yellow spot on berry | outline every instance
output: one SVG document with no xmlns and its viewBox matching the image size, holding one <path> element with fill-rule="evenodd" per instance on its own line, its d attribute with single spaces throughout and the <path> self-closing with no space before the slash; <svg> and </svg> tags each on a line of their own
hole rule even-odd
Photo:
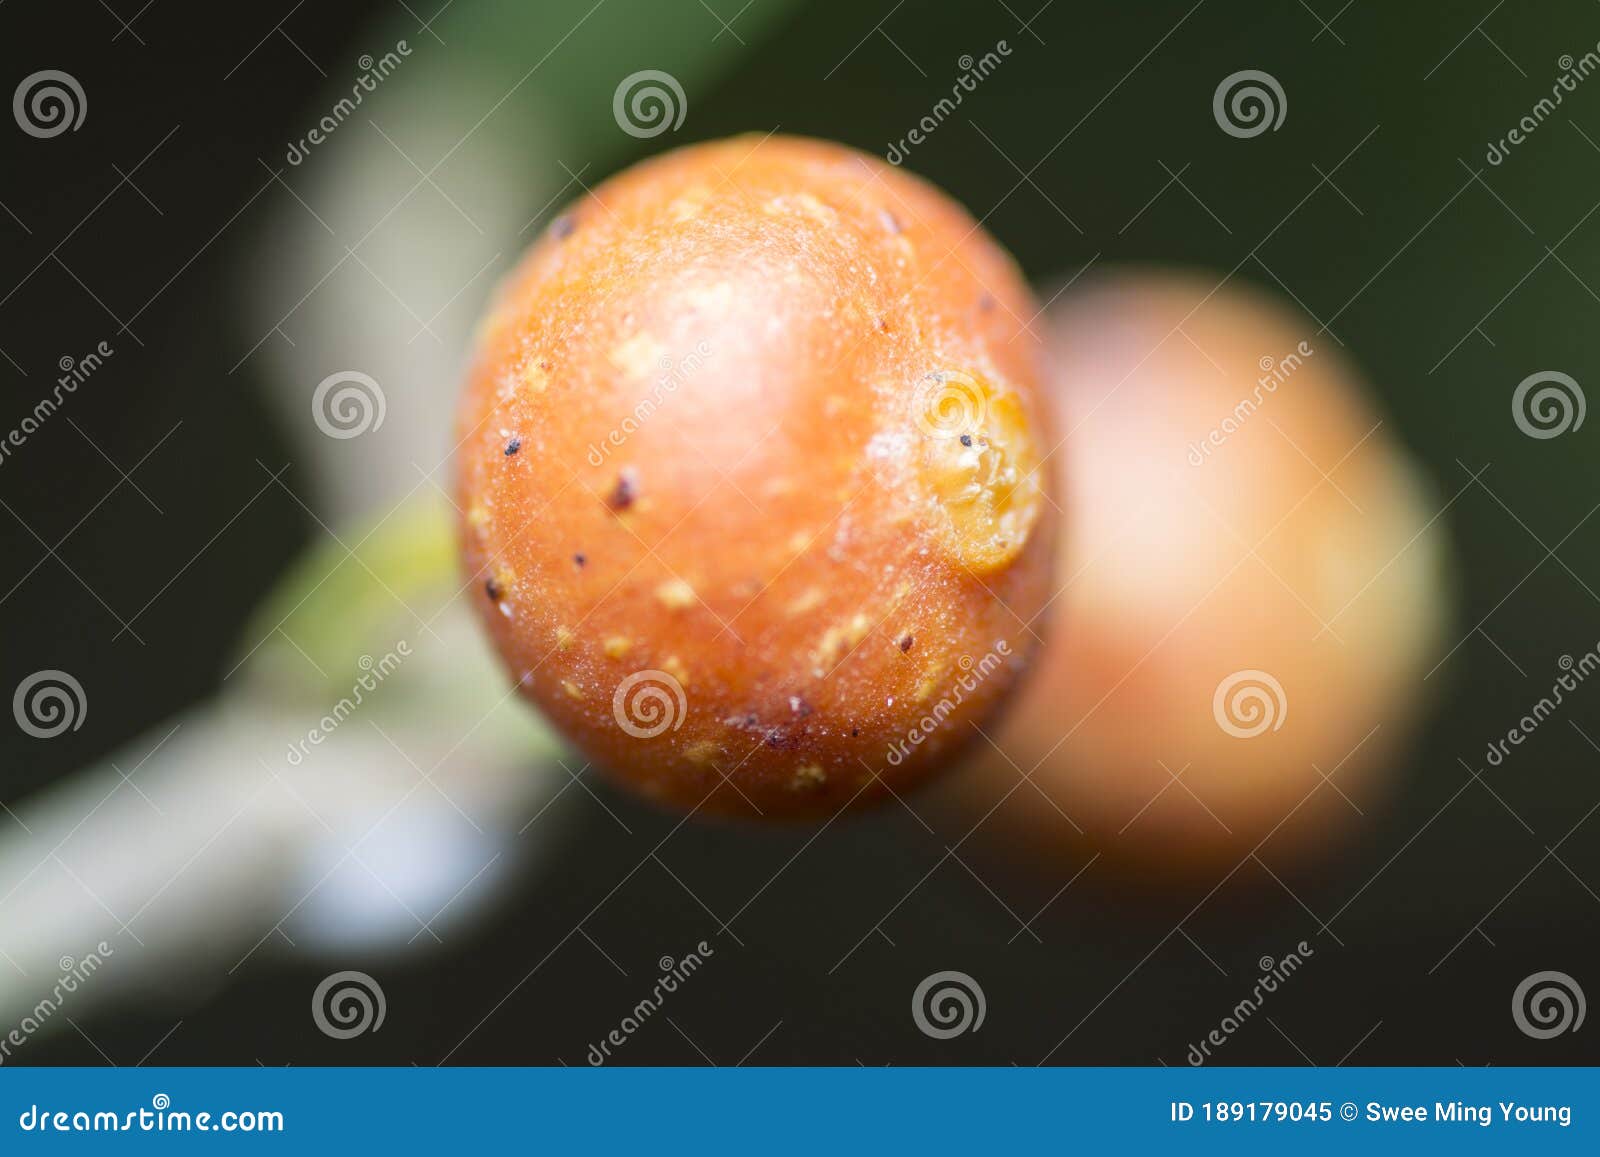
<svg viewBox="0 0 1600 1157">
<path fill-rule="evenodd" d="M 795 770 L 790 782 L 790 789 L 796 791 L 818 789 L 827 782 L 827 774 L 820 765 L 812 763 L 803 765 Z"/>
<path fill-rule="evenodd" d="M 626 656 L 630 649 L 632 644 L 630 639 L 624 636 L 616 635 L 605 638 L 603 645 L 604 654 L 610 659 L 619 660 Z"/>
<path fill-rule="evenodd" d="M 865 614 L 857 613 L 846 623 L 830 627 L 823 635 L 813 656 L 814 662 L 823 667 L 835 664 L 856 647 L 871 629 L 872 623 Z M 818 669 L 819 674 L 826 673 Z"/>
<path fill-rule="evenodd" d="M 698 600 L 693 588 L 687 581 L 675 578 L 662 583 L 656 589 L 656 596 L 663 606 L 672 610 L 680 610 L 693 605 Z"/>
<path fill-rule="evenodd" d="M 653 379 L 662 373 L 662 359 L 666 352 L 665 347 L 649 334 L 634 334 L 612 349 L 609 355 L 610 360 L 617 369 L 630 378 L 637 380 Z"/>
<path fill-rule="evenodd" d="M 1029 420 L 1017 396 L 970 372 L 948 371 L 924 379 L 916 393 L 916 423 L 923 438 L 922 477 L 935 504 L 939 535 L 948 553 L 959 564 L 979 576 L 1005 568 L 1021 553 L 1040 514 L 1041 484 L 1038 475 L 1039 455 Z"/>
<path fill-rule="evenodd" d="M 830 228 L 837 222 L 838 213 L 809 191 L 796 194 L 771 198 L 763 206 L 763 211 L 770 215 L 777 216 L 796 212 Z"/>
<path fill-rule="evenodd" d="M 825 597 L 823 591 L 817 587 L 811 587 L 787 605 L 786 612 L 790 617 L 796 617 L 812 610 L 821 605 Z"/>
<path fill-rule="evenodd" d="M 697 766 L 710 766 L 714 764 L 722 753 L 722 746 L 714 741 L 706 740 L 700 740 L 688 746 L 684 751 L 684 755 L 687 760 Z"/>
<path fill-rule="evenodd" d="M 668 207 L 668 214 L 672 220 L 679 223 L 693 219 L 699 216 L 712 196 L 712 190 L 704 185 L 695 185 L 671 202 Z"/>
</svg>

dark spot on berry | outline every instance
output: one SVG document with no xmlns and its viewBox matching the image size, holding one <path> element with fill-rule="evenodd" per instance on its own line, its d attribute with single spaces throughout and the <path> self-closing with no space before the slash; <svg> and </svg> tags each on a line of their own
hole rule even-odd
<svg viewBox="0 0 1600 1157">
<path fill-rule="evenodd" d="M 630 467 L 621 471 L 608 498 L 608 504 L 617 510 L 624 510 L 631 506 L 638 496 L 637 473 Z"/>
<path fill-rule="evenodd" d="M 776 750 L 795 750 L 804 744 L 805 728 L 794 730 L 783 727 L 770 726 L 762 722 L 755 711 L 728 717 L 723 720 L 724 725 L 758 735 L 767 747 Z"/>
<path fill-rule="evenodd" d="M 577 567 L 581 568 L 585 566 L 587 562 L 587 558 L 585 554 L 580 552 L 573 555 L 573 561 Z"/>
<path fill-rule="evenodd" d="M 987 292 L 984 292 L 979 295 L 978 306 L 981 311 L 986 313 L 992 311 L 996 304 L 996 300 L 993 295 Z"/>
<path fill-rule="evenodd" d="M 500 584 L 492 577 L 485 580 L 484 587 L 486 594 L 491 601 L 499 602 L 503 596 L 503 591 Z"/>
<path fill-rule="evenodd" d="M 908 633 L 899 640 L 899 649 L 904 653 L 909 652 L 914 644 L 914 637 Z"/>
<path fill-rule="evenodd" d="M 790 696 L 788 701 L 792 713 L 798 717 L 804 718 L 812 714 L 814 709 L 802 696 Z"/>
<path fill-rule="evenodd" d="M 859 727 L 853 727 L 851 730 L 851 737 L 858 737 L 860 733 Z"/>
<path fill-rule="evenodd" d="M 968 434 L 962 434 L 960 437 L 961 444 L 965 447 L 971 447 L 973 443 L 972 435 Z"/>
<path fill-rule="evenodd" d="M 564 214 L 554 219 L 549 227 L 551 235 L 557 240 L 564 240 L 571 236 L 576 230 L 576 223 L 570 214 Z"/>
<path fill-rule="evenodd" d="M 782 728 L 771 728 L 766 732 L 765 739 L 766 746 L 775 750 L 795 750 L 801 746 L 801 734 L 797 734 Z"/>
<path fill-rule="evenodd" d="M 512 437 L 507 443 L 504 449 L 504 455 L 508 457 L 516 455 L 521 448 L 522 443 L 520 437 Z"/>
</svg>

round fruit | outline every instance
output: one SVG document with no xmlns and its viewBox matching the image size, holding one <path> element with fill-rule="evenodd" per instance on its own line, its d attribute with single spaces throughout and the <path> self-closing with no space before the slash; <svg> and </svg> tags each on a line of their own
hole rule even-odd
<svg viewBox="0 0 1600 1157">
<path fill-rule="evenodd" d="M 508 280 L 483 327 L 460 411 L 458 473 L 464 555 L 488 629 L 519 686 L 587 757 L 646 794 L 683 808 L 774 816 L 823 813 L 897 789 L 947 761 L 1000 701 L 1028 659 L 1029 621 L 1047 597 L 1054 536 L 1052 486 L 1039 465 L 1054 443 L 1037 387 L 1039 343 L 1024 333 L 1037 308 L 1011 261 L 959 206 L 925 183 L 862 154 L 822 142 L 770 137 L 693 146 L 642 163 L 600 186 L 555 220 Z"/>
<path fill-rule="evenodd" d="M 983 828 L 1010 849 L 1027 833 L 1039 841 L 1130 856 L 1142 865 L 1225 858 L 1230 866 L 1270 837 L 1275 850 L 1308 849 L 1350 823 L 1362 823 L 1382 781 L 1383 758 L 1404 735 L 1435 654 L 1447 600 L 1441 579 L 1442 530 L 1406 458 L 1366 399 L 1330 334 L 1256 295 L 1190 277 L 1124 274 L 1062 301 L 1050 318 L 1050 377 L 1061 415 L 1070 539 L 1063 543 L 1050 646 L 1023 691 L 980 769 L 958 786 L 967 812 L 980 815 L 1010 794 Z"/>
</svg>

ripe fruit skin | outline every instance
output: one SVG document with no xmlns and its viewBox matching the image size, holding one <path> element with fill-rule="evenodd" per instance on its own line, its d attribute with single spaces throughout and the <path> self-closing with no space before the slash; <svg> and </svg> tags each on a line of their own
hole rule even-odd
<svg viewBox="0 0 1600 1157">
<path fill-rule="evenodd" d="M 645 162 L 604 183 L 555 221 L 506 282 L 482 328 L 460 411 L 457 486 L 464 560 L 489 632 L 521 690 L 595 763 L 647 795 L 683 809 L 774 816 L 823 814 L 897 790 L 948 760 L 998 704 L 1028 659 L 1032 637 L 1023 625 L 1044 605 L 1054 544 L 1053 484 L 1037 466 L 1054 442 L 1038 389 L 1039 342 L 1023 330 L 1037 308 L 1011 261 L 959 206 L 922 181 L 844 147 L 772 136 L 696 145 Z M 914 745 L 905 737 L 942 700 L 948 709 Z"/>
<path fill-rule="evenodd" d="M 1079 862 L 1093 851 L 1142 871 L 1212 862 L 1229 869 L 1270 835 L 1261 855 L 1282 861 L 1313 852 L 1371 812 L 1386 779 L 1384 761 L 1404 739 L 1436 654 L 1448 600 L 1441 574 L 1444 534 L 1409 465 L 1328 333 L 1256 294 L 1196 277 L 1127 272 L 1063 298 L 1051 314 L 1049 378 L 1060 409 L 1070 539 L 1060 547 L 1052 639 L 996 738 L 1005 760 L 989 749 L 952 789 L 970 823 L 1017 789 L 983 826 L 983 837 L 1013 854 L 1018 847 L 1069 849 Z M 1085 830 L 1078 836 L 1056 808 Z"/>
</svg>

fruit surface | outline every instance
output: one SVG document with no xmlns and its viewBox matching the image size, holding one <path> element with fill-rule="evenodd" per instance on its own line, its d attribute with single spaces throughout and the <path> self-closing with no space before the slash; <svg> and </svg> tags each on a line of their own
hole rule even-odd
<svg viewBox="0 0 1600 1157">
<path fill-rule="evenodd" d="M 1401 744 L 1434 660 L 1448 597 L 1441 575 L 1443 532 L 1414 472 L 1332 337 L 1309 320 L 1251 292 L 1195 277 L 1127 272 L 1063 297 L 1050 316 L 1051 390 L 1059 407 L 1069 539 L 1063 540 L 1048 646 L 996 738 L 1003 757 L 991 748 L 953 789 L 974 821 L 1005 798 L 983 827 L 989 838 L 1009 848 L 1062 845 L 1151 865 L 1222 859 L 1230 866 L 1266 840 L 1276 853 L 1315 848 L 1364 818 L 1382 794 L 1386 757 Z"/>
<path fill-rule="evenodd" d="M 681 808 L 771 816 L 817 814 L 873 799 L 945 763 L 997 706 L 1026 663 L 1034 639 L 1025 626 L 1047 597 L 1056 515 L 1049 472 L 1036 469 L 1054 441 L 1037 382 L 1041 343 L 1024 330 L 1037 308 L 1011 261 L 957 204 L 924 182 L 859 153 L 826 143 L 775 137 L 734 139 L 666 153 L 607 181 L 556 218 L 505 284 L 483 325 L 460 412 L 457 489 L 465 565 L 490 633 L 519 686 L 593 762 L 649 796 Z"/>
</svg>

